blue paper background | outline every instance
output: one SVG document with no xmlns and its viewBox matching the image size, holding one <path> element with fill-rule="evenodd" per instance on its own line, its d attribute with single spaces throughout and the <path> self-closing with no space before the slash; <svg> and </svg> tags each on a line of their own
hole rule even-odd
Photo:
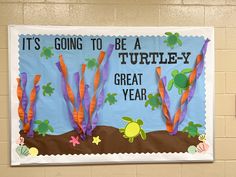
<svg viewBox="0 0 236 177">
<path fill-rule="evenodd" d="M 140 118 L 144 121 L 143 129 L 147 132 L 161 130 L 165 130 L 165 121 L 162 115 L 161 108 L 152 111 L 150 106 L 145 107 L 145 100 L 141 101 L 124 101 L 122 88 L 147 88 L 147 95 L 150 93 L 156 94 L 157 90 L 157 82 L 155 70 L 156 66 L 161 66 L 163 75 L 167 76 L 167 82 L 172 79 L 171 72 L 174 68 L 180 71 L 185 68 L 193 68 L 196 57 L 200 52 L 204 41 L 204 37 L 180 37 L 183 43 L 180 48 L 177 44 L 174 49 L 170 49 L 163 41 L 167 38 L 164 36 L 145 36 L 139 37 L 142 49 L 140 50 L 134 50 L 135 37 L 129 36 L 126 41 L 127 52 L 164 52 L 166 57 L 168 52 L 177 52 L 179 56 L 183 52 L 191 52 L 189 59 L 189 64 L 184 64 L 181 60 L 176 64 L 169 64 L 143 65 L 139 64 L 135 65 L 130 64 L 128 59 L 126 65 L 122 65 L 117 53 L 122 51 L 114 50 L 110 59 L 109 77 L 105 87 L 106 93 L 117 93 L 117 103 L 111 106 L 105 102 L 99 113 L 99 120 L 98 125 L 105 125 L 120 128 L 125 126 L 125 122 L 121 118 L 126 115 L 135 119 Z M 75 36 L 83 38 L 83 50 L 53 50 L 54 56 L 48 60 L 40 57 L 40 53 L 43 46 L 47 47 L 54 46 L 54 38 L 71 37 L 73 36 L 27 35 L 19 35 L 20 72 L 28 73 L 27 94 L 32 88 L 34 74 L 41 74 L 41 80 L 39 84 L 41 87 L 49 82 L 52 82 L 52 86 L 55 90 L 52 96 L 43 96 L 43 92 L 42 88 L 40 89 L 36 105 L 36 119 L 44 120 L 48 119 L 54 130 L 53 134 L 62 134 L 67 132 L 73 130 L 69 120 L 66 104 L 62 95 L 60 74 L 55 64 L 58 60 L 59 54 L 62 54 L 68 69 L 69 75 L 69 82 L 74 92 L 76 91 L 75 84 L 73 80 L 73 74 L 81 69 L 81 63 L 86 63 L 85 58 L 97 58 L 99 51 L 92 51 L 91 40 L 92 36 Z M 205 125 L 205 89 L 204 85 L 205 69 L 201 76 L 198 80 L 196 90 L 194 97 L 188 106 L 188 111 L 185 119 L 179 127 L 180 131 L 187 125 L 189 121 Z M 114 73 L 143 73 L 142 81 L 142 85 L 135 86 L 116 86 L 114 83 Z M 40 50 L 22 50 L 22 37 L 39 37 L 41 48 Z M 173 86 L 172 90 L 168 92 L 171 99 L 171 115 L 174 115 L 180 96 L 177 89 Z M 109 43 L 114 43 L 115 36 L 100 36 L 103 41 L 103 50 L 106 50 Z M 92 85 L 95 70 L 86 70 L 86 83 Z M 204 126 L 198 130 L 204 134 L 205 128 Z M 92 95 L 92 87 L 90 87 L 90 95 Z"/>
</svg>

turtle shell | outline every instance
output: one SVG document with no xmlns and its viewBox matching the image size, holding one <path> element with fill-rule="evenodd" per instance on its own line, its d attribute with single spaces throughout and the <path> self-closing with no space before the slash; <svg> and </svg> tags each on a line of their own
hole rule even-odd
<svg viewBox="0 0 236 177">
<path fill-rule="evenodd" d="M 175 76 L 174 81 L 175 85 L 177 88 L 181 88 L 184 89 L 188 87 L 188 79 L 186 75 L 182 73 L 179 73 Z"/>
</svg>

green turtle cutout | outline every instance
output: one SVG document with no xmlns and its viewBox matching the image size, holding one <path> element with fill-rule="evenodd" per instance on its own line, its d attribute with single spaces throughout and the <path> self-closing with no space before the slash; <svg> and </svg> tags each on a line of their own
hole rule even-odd
<svg viewBox="0 0 236 177">
<path fill-rule="evenodd" d="M 178 70 L 173 70 L 171 74 L 173 78 L 173 79 L 170 80 L 167 87 L 168 91 L 170 91 L 172 89 L 173 85 L 178 89 L 178 93 L 181 95 L 183 91 L 184 90 L 185 90 L 189 87 L 189 83 L 188 78 L 186 74 L 190 73 L 193 70 L 190 68 L 185 68 L 187 69 L 183 69 L 180 73 Z"/>
<path fill-rule="evenodd" d="M 108 93 L 106 97 L 105 102 L 106 104 L 108 101 L 109 105 L 115 104 L 117 101 L 116 99 L 117 93 Z"/>
<path fill-rule="evenodd" d="M 146 140 L 146 134 L 142 128 L 140 127 L 143 125 L 143 121 L 141 119 L 137 119 L 135 122 L 132 118 L 128 117 L 124 117 L 122 118 L 126 123 L 127 121 L 127 125 L 123 128 L 119 129 L 120 133 L 124 133 L 123 137 L 127 139 L 131 143 L 135 140 L 133 139 L 139 135 L 140 135 L 143 140 Z"/>
<path fill-rule="evenodd" d="M 51 95 L 54 91 L 55 89 L 51 87 L 51 82 L 50 82 L 45 85 L 43 85 L 42 89 L 43 87 L 43 95 L 46 96 L 46 94 L 50 96 L 51 96 Z"/>
<path fill-rule="evenodd" d="M 154 95 L 153 94 L 149 94 L 148 96 L 148 100 L 145 102 L 145 106 L 146 108 L 149 104 L 150 105 L 152 110 L 154 110 L 158 108 L 160 105 L 161 107 L 160 94 L 158 93 Z"/>
<path fill-rule="evenodd" d="M 89 58 L 85 59 L 87 62 L 86 66 L 87 66 L 88 69 L 92 70 L 92 69 L 97 67 L 98 65 L 97 60 L 94 58 Z"/>
<path fill-rule="evenodd" d="M 167 39 L 163 41 L 165 42 L 163 43 L 166 43 L 168 47 L 169 46 L 172 50 L 174 48 L 177 43 L 179 46 L 182 46 L 182 42 L 179 38 L 179 33 L 174 33 L 174 34 L 170 32 L 166 32 L 165 34 L 167 35 Z"/>
<path fill-rule="evenodd" d="M 54 55 L 53 50 L 52 52 L 53 47 L 43 47 L 42 51 L 41 52 L 40 57 L 44 57 L 48 60 L 50 58 Z"/>
<path fill-rule="evenodd" d="M 45 136 L 48 131 L 53 132 L 54 132 L 54 130 L 52 126 L 50 125 L 48 120 L 40 121 L 42 120 L 38 120 L 34 121 L 34 123 L 39 125 L 38 126 L 35 130 L 39 135 Z"/>
<path fill-rule="evenodd" d="M 190 137 L 194 137 L 199 136 L 198 128 L 203 126 L 200 124 L 195 124 L 191 121 L 190 121 L 187 126 L 183 129 L 183 132 L 187 132 L 188 134 L 189 139 Z"/>
</svg>

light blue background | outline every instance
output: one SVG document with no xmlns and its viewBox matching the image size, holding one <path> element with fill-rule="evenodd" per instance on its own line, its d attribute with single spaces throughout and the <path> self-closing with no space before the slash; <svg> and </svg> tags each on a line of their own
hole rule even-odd
<svg viewBox="0 0 236 177">
<path fill-rule="evenodd" d="M 167 77 L 167 82 L 172 79 L 171 72 L 174 68 L 180 71 L 185 68 L 193 68 L 196 57 L 200 52 L 204 41 L 204 37 L 180 37 L 183 43 L 180 48 L 177 44 L 174 49 L 170 49 L 163 41 L 167 38 L 164 36 L 151 36 L 147 37 L 139 37 L 142 49 L 134 51 L 134 45 L 136 37 L 127 37 L 126 44 L 127 52 L 164 52 L 167 58 L 167 52 L 177 52 L 179 56 L 183 52 L 191 52 L 189 59 L 189 64 L 183 64 L 183 60 L 179 60 L 177 64 L 165 64 L 159 65 L 159 59 L 156 65 L 143 65 L 139 64 L 135 65 L 130 64 L 127 58 L 127 65 L 122 65 L 118 55 L 119 52 L 126 52 L 113 50 L 110 60 L 109 77 L 105 87 L 106 93 L 117 93 L 117 103 L 111 106 L 107 103 L 105 103 L 99 113 L 99 120 L 98 125 L 105 125 L 120 128 L 125 126 L 125 122 L 121 118 L 126 115 L 135 119 L 140 118 L 144 121 L 143 129 L 147 132 L 161 130 L 165 130 L 165 121 L 162 115 L 161 108 L 152 111 L 150 106 L 144 107 L 145 100 L 141 101 L 124 101 L 122 88 L 146 88 L 147 94 L 151 93 L 155 94 L 157 91 L 157 80 L 155 70 L 157 66 L 162 66 L 162 75 Z M 26 72 L 28 76 L 27 90 L 28 96 L 32 87 L 34 74 L 41 74 L 41 80 L 39 84 L 41 88 L 39 92 L 36 107 L 36 119 L 44 120 L 48 119 L 54 130 L 53 134 L 61 134 L 72 130 L 69 119 L 66 104 L 63 97 L 61 89 L 61 81 L 60 74 L 55 64 L 58 60 L 59 54 L 62 54 L 68 69 L 69 75 L 69 82 L 75 94 L 76 92 L 75 84 L 73 78 L 73 74 L 81 69 L 81 63 L 86 63 L 85 58 L 97 58 L 99 51 L 92 51 L 91 40 L 92 36 L 75 36 L 83 38 L 83 50 L 57 50 L 53 49 L 54 56 L 46 61 L 45 57 L 41 58 L 40 54 L 43 47 L 54 47 L 54 41 L 55 37 L 76 37 L 74 36 L 22 35 L 19 37 L 20 47 L 20 72 Z M 205 73 L 204 71 L 198 80 L 195 94 L 188 106 L 188 111 L 185 119 L 178 129 L 181 130 L 191 121 L 205 125 L 205 92 L 204 83 Z M 118 86 L 114 84 L 114 73 L 143 73 L 142 81 L 142 85 L 126 86 Z M 41 50 L 22 50 L 22 37 L 40 37 Z M 173 86 L 172 90 L 168 92 L 171 99 L 171 115 L 173 116 L 177 108 L 176 107 L 179 102 L 180 95 L 178 93 L 178 89 Z M 42 86 L 49 82 L 52 82 L 52 86 L 55 90 L 52 96 L 43 96 Z M 103 50 L 106 51 L 108 44 L 114 43 L 115 36 L 111 37 L 100 36 L 103 41 Z M 93 82 L 93 76 L 96 71 L 87 69 L 85 74 L 86 76 L 86 83 L 91 85 Z M 203 133 L 205 129 L 204 125 L 199 131 Z M 92 86 L 90 86 L 90 95 L 92 95 Z"/>
</svg>

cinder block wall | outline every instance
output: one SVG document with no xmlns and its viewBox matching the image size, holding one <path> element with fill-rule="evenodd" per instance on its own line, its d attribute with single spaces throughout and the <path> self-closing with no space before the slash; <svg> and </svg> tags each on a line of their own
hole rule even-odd
<svg viewBox="0 0 236 177">
<path fill-rule="evenodd" d="M 116 177 L 120 176 L 125 177 L 149 177 L 153 176 L 157 177 L 236 177 L 236 119 L 235 115 L 236 71 L 236 0 L 129 0 L 28 0 L 0 0 L 0 105 L 0 176 L 3 177 L 67 177 L 71 176 L 78 177 Z M 215 120 L 215 144 L 216 160 L 214 163 L 198 164 L 185 164 L 119 165 L 105 165 L 50 167 L 21 167 L 13 168 L 9 167 L 9 132 L 8 95 L 9 97 L 8 82 L 8 62 L 7 25 L 10 24 L 61 25 L 95 25 L 136 26 L 214 26 L 216 44 L 215 48 L 216 58 L 216 67 L 215 72 L 216 82 L 215 91 L 216 89 L 215 102 L 216 107 Z"/>
</svg>

